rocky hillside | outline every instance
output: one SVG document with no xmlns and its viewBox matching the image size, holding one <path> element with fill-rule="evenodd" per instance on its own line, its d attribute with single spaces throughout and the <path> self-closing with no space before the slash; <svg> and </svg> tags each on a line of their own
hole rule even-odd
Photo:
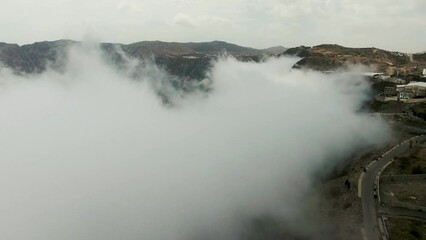
<svg viewBox="0 0 426 240">
<path fill-rule="evenodd" d="M 127 45 L 121 44 L 104 43 L 100 44 L 102 50 L 107 57 L 118 66 L 123 63 L 124 59 L 118 52 L 122 50 L 127 56 L 140 59 L 154 59 L 155 62 L 164 68 L 171 74 L 184 78 L 195 79 L 203 79 L 211 61 L 220 55 L 226 53 L 231 55 L 242 61 L 259 61 L 266 56 L 277 54 L 268 50 L 261 50 L 239 46 L 234 44 L 218 41 L 199 43 L 183 43 L 152 41 L 145 41 Z M 26 74 L 39 73 L 44 71 L 49 67 L 59 70 L 64 66 L 68 47 L 82 43 L 69 40 L 59 40 L 50 42 L 39 42 L 21 46 L 14 44 L 0 43 L 0 61 L 3 66 L 13 69 L 17 74 Z M 286 49 L 282 49 L 277 53 L 281 53 Z"/>
<path fill-rule="evenodd" d="M 358 63 L 373 66 L 379 71 L 384 73 L 389 72 L 398 72 L 401 74 L 420 74 L 422 69 L 426 67 L 426 54 L 416 54 L 412 55 L 396 52 L 392 52 L 375 48 L 349 48 L 337 45 L 325 44 L 312 47 L 307 47 L 303 46 L 294 48 L 287 49 L 283 55 L 290 55 L 302 58 L 295 66 L 297 68 L 307 68 L 324 71 L 334 70 L 335 69 L 343 66 L 347 63 Z"/>
<path fill-rule="evenodd" d="M 333 70 L 344 66 L 348 63 L 357 63 L 374 66 L 377 71 L 386 73 L 390 75 L 396 74 L 417 75 L 426 67 L 426 53 L 420 53 L 411 55 L 374 48 L 349 48 L 337 45 L 327 44 L 310 47 L 303 46 L 289 49 L 279 46 L 266 49 L 256 49 L 244 47 L 220 41 L 197 43 L 186 43 L 151 41 L 145 41 L 124 45 L 126 44 L 101 43 L 100 47 L 107 58 L 118 67 L 122 66 L 125 61 L 121 52 L 130 57 L 140 59 L 152 59 L 171 74 L 184 80 L 193 79 L 204 79 L 212 60 L 225 53 L 229 54 L 241 61 L 260 61 L 268 56 L 275 55 L 279 56 L 284 55 L 296 56 L 302 58 L 293 67 L 298 68 L 306 68 L 323 71 Z M 0 43 L 0 64 L 13 70 L 19 74 L 26 74 L 41 73 L 49 67 L 60 71 L 65 65 L 67 58 L 67 50 L 70 46 L 82 44 L 80 42 L 69 40 L 48 41 L 40 42 L 21 46 L 14 44 Z"/>
</svg>

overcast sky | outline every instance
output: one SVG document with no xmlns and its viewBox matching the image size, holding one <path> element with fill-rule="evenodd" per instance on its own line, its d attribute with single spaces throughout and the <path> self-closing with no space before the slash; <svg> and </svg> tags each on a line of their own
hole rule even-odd
<svg viewBox="0 0 426 240">
<path fill-rule="evenodd" d="M 180 42 L 222 40 L 246 46 L 262 48 L 278 45 L 286 46 L 313 45 L 324 43 L 334 43 L 355 47 L 368 47 L 373 46 L 390 50 L 396 50 L 408 52 L 426 51 L 426 0 L 420 0 L 249 0 L 96 0 L 1 0 L 0 17 L 0 41 L 23 44 L 38 41 L 67 38 L 80 40 L 87 37 L 106 42 L 117 42 L 128 43 L 146 40 L 178 41 Z"/>
</svg>

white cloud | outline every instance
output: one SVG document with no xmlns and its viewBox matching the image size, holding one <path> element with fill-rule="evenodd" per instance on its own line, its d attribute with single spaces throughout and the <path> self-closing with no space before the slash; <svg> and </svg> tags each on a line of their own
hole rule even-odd
<svg viewBox="0 0 426 240">
<path fill-rule="evenodd" d="M 205 22 L 209 24 L 218 25 L 230 25 L 235 23 L 231 20 L 227 18 L 214 16 L 205 15 L 200 18 Z"/>
<path fill-rule="evenodd" d="M 124 0 L 119 2 L 112 0 L 97 1 L 69 0 L 55 1 L 51 0 L 29 1 L 21 1 L 3 0 L 0 12 L 0 41 L 24 43 L 40 40 L 51 40 L 65 37 L 82 38 L 79 34 L 82 25 L 90 25 L 104 41 L 115 41 L 131 42 L 156 39 L 168 41 L 198 41 L 220 39 L 260 48 L 275 45 L 293 46 L 302 44 L 309 45 L 324 43 L 336 43 L 353 46 L 373 46 L 404 51 L 425 51 L 423 40 L 426 36 L 426 17 L 424 13 L 426 2 L 422 0 L 392 1 L 382 0 L 373 1 L 367 0 L 356 1 L 352 0 L 270 0 L 266 1 L 256 0 L 219 0 L 215 1 L 205 0 L 176 0 L 172 1 Z M 197 31 L 192 31 L 195 26 Z"/>
<path fill-rule="evenodd" d="M 229 25 L 233 25 L 234 23 L 233 21 L 227 18 L 215 16 L 207 15 L 196 16 L 192 16 L 182 13 L 178 13 L 173 19 L 173 24 L 185 27 L 204 27 L 208 28 L 213 26 L 218 27 L 224 27 L 226 24 L 229 28 Z"/>
<path fill-rule="evenodd" d="M 197 26 L 197 24 L 194 20 L 194 19 L 187 15 L 182 13 L 178 13 L 173 19 L 173 24 L 185 27 L 193 27 Z"/>
<path fill-rule="evenodd" d="M 125 13 L 142 14 L 144 13 L 145 6 L 144 4 L 128 0 L 121 0 L 117 5 L 117 9 L 120 11 L 124 11 Z"/>
<path fill-rule="evenodd" d="M 215 63 L 212 70 L 213 89 L 208 96 L 195 94 L 182 98 L 179 92 L 171 92 L 177 107 L 163 107 L 149 84 L 168 76 L 156 67 L 148 64 L 143 69 L 129 67 L 128 71 L 138 71 L 140 77 L 136 81 L 106 65 L 97 52 L 90 48 L 75 48 L 71 52 L 65 73 L 46 72 L 29 79 L 1 71 L 0 112 L 0 187 L 2 194 L 0 201 L 0 239 L 23 240 L 65 240 L 86 239 L 91 240 L 178 239 L 237 239 L 245 220 L 269 214 L 290 223 L 292 231 L 298 231 L 298 225 L 303 224 L 302 235 L 316 233 L 306 230 L 306 225 L 318 225 L 302 215 L 308 200 L 312 173 L 328 164 L 338 161 L 359 147 L 382 142 L 387 136 L 386 125 L 379 119 L 356 111 L 368 95 L 368 83 L 351 75 L 337 74 L 325 75 L 320 73 L 290 70 L 296 59 L 272 59 L 261 64 L 237 62 L 233 59 L 222 59 Z"/>
</svg>

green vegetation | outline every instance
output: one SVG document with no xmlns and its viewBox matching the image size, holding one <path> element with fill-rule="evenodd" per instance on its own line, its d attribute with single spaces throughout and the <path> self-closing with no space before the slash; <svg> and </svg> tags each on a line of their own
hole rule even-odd
<svg viewBox="0 0 426 240">
<path fill-rule="evenodd" d="M 425 172 L 421 166 L 420 165 L 416 165 L 418 166 L 413 167 L 412 172 L 412 174 L 424 174 Z"/>
<path fill-rule="evenodd" d="M 408 167 L 410 163 L 410 159 L 407 157 L 402 157 L 400 158 L 399 159 L 399 165 L 402 170 L 408 169 L 406 168 Z"/>
<path fill-rule="evenodd" d="M 400 239 L 409 240 L 419 240 L 426 239 L 426 222 L 418 220 L 402 219 L 389 219 L 386 224 L 387 224 L 387 227 L 389 235 L 389 239 L 392 240 L 402 240 Z"/>
<path fill-rule="evenodd" d="M 145 41 L 127 45 L 111 43 L 101 43 L 100 48 L 107 61 L 115 66 L 119 69 L 126 65 L 126 61 L 121 54 L 116 50 L 120 49 L 130 57 L 143 60 L 148 59 L 152 60 L 158 65 L 172 75 L 182 79 L 182 83 L 188 80 L 203 80 L 213 61 L 217 56 L 226 52 L 241 61 L 249 61 L 258 62 L 262 60 L 265 52 L 262 50 L 244 47 L 224 42 L 219 41 L 196 43 L 184 43 L 153 41 Z M 41 42 L 20 46 L 16 44 L 12 44 L 0 43 L 0 62 L 5 66 L 13 70 L 17 73 L 40 73 L 44 71 L 49 67 L 55 70 L 61 71 L 66 64 L 67 58 L 67 51 L 70 46 L 82 44 L 79 42 L 68 40 L 60 40 L 49 42 Z"/>
<path fill-rule="evenodd" d="M 414 61 L 426 61 L 426 53 L 421 53 L 417 54 L 414 54 L 413 57 Z"/>
<path fill-rule="evenodd" d="M 426 103 L 420 103 L 415 105 L 411 108 L 412 110 L 414 115 L 423 119 L 426 120 Z"/>
<path fill-rule="evenodd" d="M 410 153 L 400 157 L 395 157 L 395 161 L 390 166 L 386 168 L 384 174 L 391 175 L 417 174 L 426 174 L 426 158 L 424 157 L 426 152 L 425 145 L 424 143 L 420 145 L 415 143 Z"/>
<path fill-rule="evenodd" d="M 424 174 L 426 171 L 424 170 L 426 170 L 424 166 L 425 165 L 424 161 L 419 161 L 421 160 L 416 157 L 410 157 L 412 158 L 406 157 L 400 157 L 402 158 L 397 158 L 397 162 L 401 171 L 401 173 L 406 174 Z"/>
</svg>

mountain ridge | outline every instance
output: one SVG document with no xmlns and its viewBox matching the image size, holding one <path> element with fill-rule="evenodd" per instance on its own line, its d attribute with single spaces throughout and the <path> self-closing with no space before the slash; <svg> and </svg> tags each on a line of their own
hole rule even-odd
<svg viewBox="0 0 426 240">
<path fill-rule="evenodd" d="M 115 62 L 120 61 L 120 57 L 117 53 L 117 47 L 122 49 L 124 53 L 131 57 L 142 59 L 147 58 L 154 57 L 155 62 L 163 67 L 171 74 L 186 78 L 201 79 L 205 77 L 205 73 L 212 59 L 216 58 L 220 55 L 226 53 L 242 61 L 259 61 L 267 55 L 274 55 L 262 50 L 244 47 L 234 44 L 221 41 L 203 42 L 198 43 L 194 42 L 185 43 L 154 41 L 142 41 L 130 44 L 112 43 L 99 43 L 101 50 Z M 65 63 L 67 50 L 70 46 L 83 44 L 82 42 L 66 39 L 51 41 L 45 41 L 22 45 L 0 42 L 0 62 L 6 67 L 12 69 L 15 73 L 22 74 L 27 74 L 40 73 L 44 71 L 49 67 L 56 69 L 60 69 Z"/>
<path fill-rule="evenodd" d="M 408 74 L 418 74 L 426 65 L 426 53 L 409 54 L 389 51 L 372 47 L 362 48 L 350 48 L 335 44 L 323 44 L 311 47 L 302 46 L 291 48 L 286 48 L 279 46 L 263 49 L 258 49 L 240 46 L 235 44 L 222 41 L 200 42 L 166 42 L 158 41 L 142 41 L 128 44 L 116 43 L 98 43 L 105 56 L 118 65 L 124 61 L 117 51 L 118 47 L 127 55 L 133 58 L 142 59 L 150 58 L 172 75 L 185 79 L 192 79 L 199 80 L 204 79 L 212 61 L 225 53 L 234 57 L 240 61 L 249 61 L 260 62 L 271 56 L 295 56 L 301 58 L 294 67 L 312 69 L 322 71 L 329 71 L 344 67 L 347 63 L 360 64 L 375 66 L 378 71 L 385 72 L 394 67 L 397 72 Z M 67 57 L 67 49 L 71 46 L 84 44 L 83 42 L 66 39 L 51 41 L 44 41 L 21 45 L 10 43 L 0 42 L 0 62 L 3 66 L 11 69 L 18 74 L 35 74 L 43 72 L 48 68 L 60 69 L 64 67 Z"/>
<path fill-rule="evenodd" d="M 385 73 L 388 75 L 394 75 L 393 72 L 397 75 L 417 75 L 421 74 L 422 69 L 426 68 L 426 53 L 418 53 L 410 54 L 385 50 L 373 47 L 359 48 L 350 48 L 335 44 L 323 44 L 311 47 L 302 46 L 288 49 L 282 54 L 280 56 L 286 55 L 295 56 L 302 58 L 295 66 L 295 68 L 307 68 L 322 71 L 326 71 L 335 70 L 339 68 L 345 67 L 348 63 L 353 64 L 361 64 L 375 67 L 377 71 Z"/>
</svg>

